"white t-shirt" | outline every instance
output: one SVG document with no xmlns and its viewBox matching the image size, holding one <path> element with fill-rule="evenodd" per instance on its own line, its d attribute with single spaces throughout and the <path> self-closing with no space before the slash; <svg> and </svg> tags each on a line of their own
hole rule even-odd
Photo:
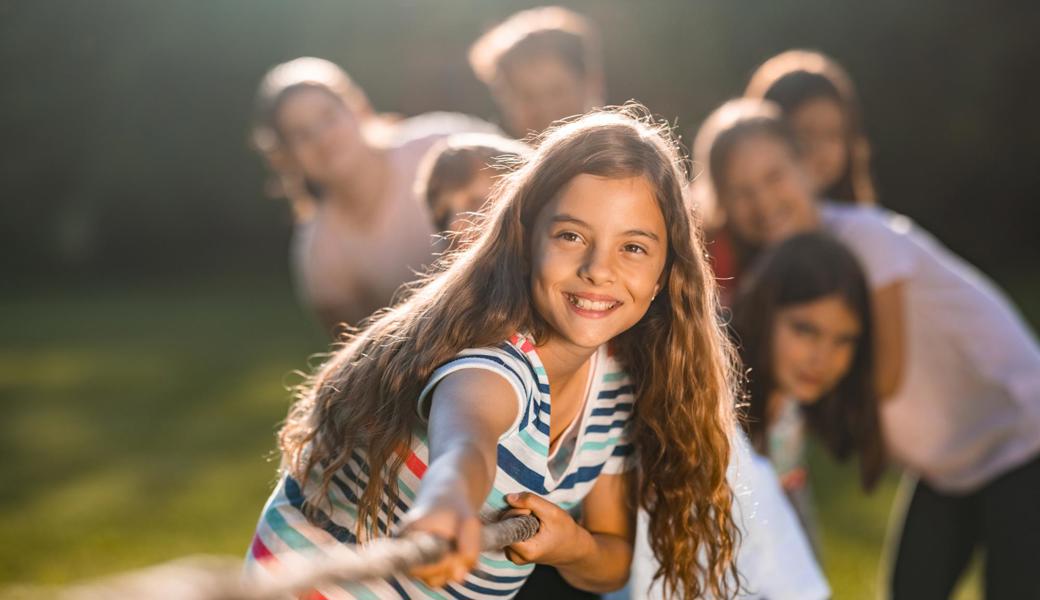
<svg viewBox="0 0 1040 600">
<path fill-rule="evenodd" d="M 947 492 L 969 492 L 1040 453 L 1040 349 L 1032 332 L 1002 292 L 982 274 L 914 225 L 910 218 L 877 208 L 823 203 L 821 211 L 824 227 L 847 245 L 862 264 L 869 286 L 876 290 L 902 280 L 905 292 L 906 362 L 900 387 L 894 396 L 884 401 L 881 412 L 883 431 L 890 454 L 921 475 L 930 485 Z"/>
<path fill-rule="evenodd" d="M 312 219 L 298 225 L 294 234 L 292 260 L 299 292 L 305 301 L 312 306 L 337 307 L 339 314 L 356 316 L 356 321 L 389 304 L 394 292 L 403 284 L 413 280 L 434 258 L 434 230 L 426 203 L 416 194 L 415 180 L 420 162 L 434 143 L 451 134 L 469 132 L 495 132 L 493 125 L 468 116 L 449 113 L 433 113 L 415 117 L 396 123 L 384 136 L 392 171 L 390 184 L 383 200 L 385 205 L 372 222 L 361 225 L 351 223 L 335 214 L 330 206 L 320 203 Z"/>
<path fill-rule="evenodd" d="M 743 590 L 738 597 L 743 599 L 764 598 L 771 600 L 822 600 L 830 597 L 831 592 L 798 519 L 785 496 L 775 472 L 767 459 L 751 451 L 749 443 L 743 433 L 738 431 L 733 437 L 731 460 L 727 473 L 727 479 L 734 493 L 733 518 L 740 532 L 736 563 Z M 648 516 L 640 510 L 638 519 L 632 566 L 627 597 L 633 600 L 665 598 L 659 581 L 651 585 L 652 577 L 658 566 L 647 540 Z M 617 600 L 619 595 L 611 595 L 609 600 Z"/>
</svg>

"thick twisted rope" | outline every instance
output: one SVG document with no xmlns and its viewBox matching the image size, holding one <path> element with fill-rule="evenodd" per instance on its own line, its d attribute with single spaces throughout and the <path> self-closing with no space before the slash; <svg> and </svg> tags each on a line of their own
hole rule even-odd
<svg viewBox="0 0 1040 600">
<path fill-rule="evenodd" d="M 255 600 L 284 599 L 325 584 L 381 579 L 407 571 L 414 567 L 435 563 L 453 548 L 449 542 L 428 533 L 414 533 L 401 538 L 383 538 L 361 546 L 338 545 L 322 548 L 322 553 L 284 565 L 283 574 L 269 581 L 244 580 L 239 569 L 229 566 L 226 561 L 200 560 L 180 561 L 70 590 L 61 595 L 68 600 L 98 600 L 105 598 L 129 597 L 151 600 Z M 530 538 L 538 531 L 539 521 L 532 515 L 522 515 L 486 525 L 481 530 L 481 551 L 493 551 Z"/>
</svg>

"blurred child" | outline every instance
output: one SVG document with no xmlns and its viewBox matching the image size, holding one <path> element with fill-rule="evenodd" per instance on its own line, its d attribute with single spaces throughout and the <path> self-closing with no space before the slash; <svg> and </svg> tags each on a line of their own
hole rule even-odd
<svg viewBox="0 0 1040 600">
<path fill-rule="evenodd" d="M 842 241 L 860 261 L 871 292 L 876 390 L 881 402 L 881 422 L 887 453 L 919 477 L 901 524 L 891 586 L 895 598 L 947 598 L 976 547 L 986 548 L 986 597 L 1040 597 L 1040 579 L 1035 577 L 1035 558 L 1040 551 L 1040 345 L 1002 292 L 989 280 L 903 216 L 872 207 L 845 204 L 817 203 L 799 144 L 775 104 L 745 99 L 724 104 L 705 123 L 711 181 L 733 236 L 750 248 L 763 248 L 805 231 L 824 229 Z"/>
<path fill-rule="evenodd" d="M 855 87 L 847 73 L 837 62 L 822 53 L 805 50 L 790 50 L 773 57 L 761 65 L 752 76 L 745 92 L 745 97 L 773 101 L 779 106 L 802 146 L 803 160 L 817 196 L 833 201 L 871 204 L 876 202 L 875 189 L 870 172 L 870 145 L 863 132 L 860 106 Z"/>
<path fill-rule="evenodd" d="M 529 148 L 521 142 L 490 134 L 457 134 L 446 139 L 432 148 L 423 160 L 417 180 L 420 195 L 425 198 L 435 229 L 439 232 L 460 233 L 470 225 L 472 216 L 484 206 L 498 178 L 528 154 Z"/>
<path fill-rule="evenodd" d="M 355 325 L 374 311 L 390 304 L 395 290 L 415 277 L 414 273 L 432 261 L 432 231 L 425 207 L 415 195 L 414 182 L 419 161 L 432 144 L 447 134 L 463 131 L 491 130 L 486 123 L 458 115 L 427 115 L 392 124 L 374 114 L 362 90 L 336 64 L 317 58 L 301 58 L 273 67 L 259 85 L 253 141 L 281 182 L 282 193 L 288 195 L 300 220 L 294 236 L 293 267 L 301 294 L 329 329 L 343 322 Z"/>
<path fill-rule="evenodd" d="M 488 86 L 504 120 L 505 127 L 515 136 L 522 137 L 542 131 L 556 120 L 581 114 L 604 103 L 604 80 L 599 35 L 594 25 L 580 15 L 564 8 L 553 6 L 526 10 L 515 14 L 480 37 L 469 50 L 470 63 L 477 77 Z"/>
<path fill-rule="evenodd" d="M 586 115 L 547 134 L 529 161 L 498 187 L 479 238 L 454 255 L 400 303 L 345 340 L 300 395 L 280 433 L 282 478 L 263 512 L 250 553 L 249 572 L 277 576 L 281 560 L 325 544 L 365 542 L 377 537 L 424 530 L 452 542 L 455 550 L 441 562 L 388 580 L 320 589 L 326 598 L 510 598 L 538 562 L 554 565 L 571 585 L 593 591 L 616 589 L 627 580 L 632 549 L 634 504 L 647 510 L 649 537 L 666 589 L 681 588 L 685 597 L 726 596 L 734 546 L 726 472 L 733 426 L 730 347 L 719 324 L 713 284 L 683 188 L 686 178 L 667 130 L 648 122 L 639 106 Z M 532 511 L 542 523 L 538 534 L 501 552 L 478 553 L 480 518 L 494 518 L 509 507 Z M 646 478 L 630 477 L 633 451 Z"/>
<path fill-rule="evenodd" d="M 871 308 L 868 285 L 855 258 L 837 241 L 822 233 L 803 233 L 783 241 L 760 258 L 745 279 L 734 301 L 731 328 L 748 373 L 748 404 L 745 426 L 755 449 L 772 460 L 786 492 L 807 530 L 818 541 L 809 488 L 805 445 L 806 428 L 840 459 L 859 456 L 863 489 L 872 490 L 883 469 L 884 457 L 874 385 Z"/>
</svg>

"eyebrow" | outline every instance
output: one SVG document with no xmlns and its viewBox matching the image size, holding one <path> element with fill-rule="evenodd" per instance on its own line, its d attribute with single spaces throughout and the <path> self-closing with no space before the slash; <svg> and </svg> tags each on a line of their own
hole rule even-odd
<svg viewBox="0 0 1040 600">
<path fill-rule="evenodd" d="M 572 223 L 587 228 L 591 229 L 590 225 L 584 221 L 566 213 L 562 213 L 556 215 L 551 218 L 551 223 Z M 629 229 L 622 234 L 628 236 L 639 236 L 646 237 L 654 241 L 660 242 L 659 236 L 652 232 L 641 229 Z"/>
</svg>

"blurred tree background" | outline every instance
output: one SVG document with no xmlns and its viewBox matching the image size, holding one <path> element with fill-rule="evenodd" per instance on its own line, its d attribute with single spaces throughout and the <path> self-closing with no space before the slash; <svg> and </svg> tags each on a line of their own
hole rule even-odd
<svg viewBox="0 0 1040 600">
<path fill-rule="evenodd" d="M 0 406 L 0 479 L 0 596 L 34 595 L 16 583 L 60 583 L 198 552 L 241 555 L 274 475 L 272 434 L 290 398 L 283 387 L 327 342 L 294 301 L 288 275 L 289 210 L 263 194 L 264 166 L 246 144 L 256 83 L 271 65 L 303 54 L 330 58 L 355 76 L 380 111 L 412 115 L 431 110 L 460 111 L 495 120 L 492 102 L 465 62 L 467 46 L 487 27 L 533 2 L 388 0 L 338 1 L 215 0 L 210 2 L 0 0 L 0 124 L 5 150 L 0 170 Z M 823 50 L 845 65 L 859 86 L 883 204 L 909 215 L 1006 286 L 1035 326 L 1040 318 L 1040 282 L 1036 278 L 1040 135 L 1034 97 L 1040 89 L 1040 5 L 1030 3 L 877 0 L 869 3 L 586 0 L 565 3 L 596 21 L 603 30 L 610 103 L 636 98 L 677 125 L 687 141 L 712 107 L 741 92 L 749 73 L 768 56 L 795 46 Z M 816 457 L 813 474 L 820 501 L 824 562 L 838 598 L 872 598 L 894 475 L 869 499 L 857 491 L 854 473 Z"/>
<path fill-rule="evenodd" d="M 246 144 L 255 84 L 270 65 L 301 55 L 324 56 L 344 66 L 366 90 L 379 110 L 411 115 L 430 110 L 456 110 L 494 119 L 489 95 L 470 72 L 464 56 L 469 43 L 488 26 L 530 3 L 495 0 L 426 3 L 414 0 L 285 2 L 270 0 L 220 0 L 213 2 L 14 2 L 0 1 L 0 122 L 8 154 L 1 164 L 0 236 L 8 279 L 123 273 L 163 277 L 197 269 L 267 272 L 284 268 L 289 217 L 283 205 L 264 199 L 261 163 Z M 878 0 L 870 3 L 797 2 L 638 2 L 595 0 L 566 3 L 591 17 L 603 30 L 610 102 L 637 98 L 666 119 L 675 120 L 688 139 L 702 118 L 721 101 L 740 92 L 753 67 L 772 54 L 795 46 L 824 50 L 846 65 L 860 88 L 883 203 L 917 219 L 953 248 L 998 277 L 1017 274 L 1040 255 L 1040 236 L 1036 235 L 1040 120 L 1035 116 L 1034 96 L 1038 89 L 1040 9 L 1031 3 Z"/>
</svg>

